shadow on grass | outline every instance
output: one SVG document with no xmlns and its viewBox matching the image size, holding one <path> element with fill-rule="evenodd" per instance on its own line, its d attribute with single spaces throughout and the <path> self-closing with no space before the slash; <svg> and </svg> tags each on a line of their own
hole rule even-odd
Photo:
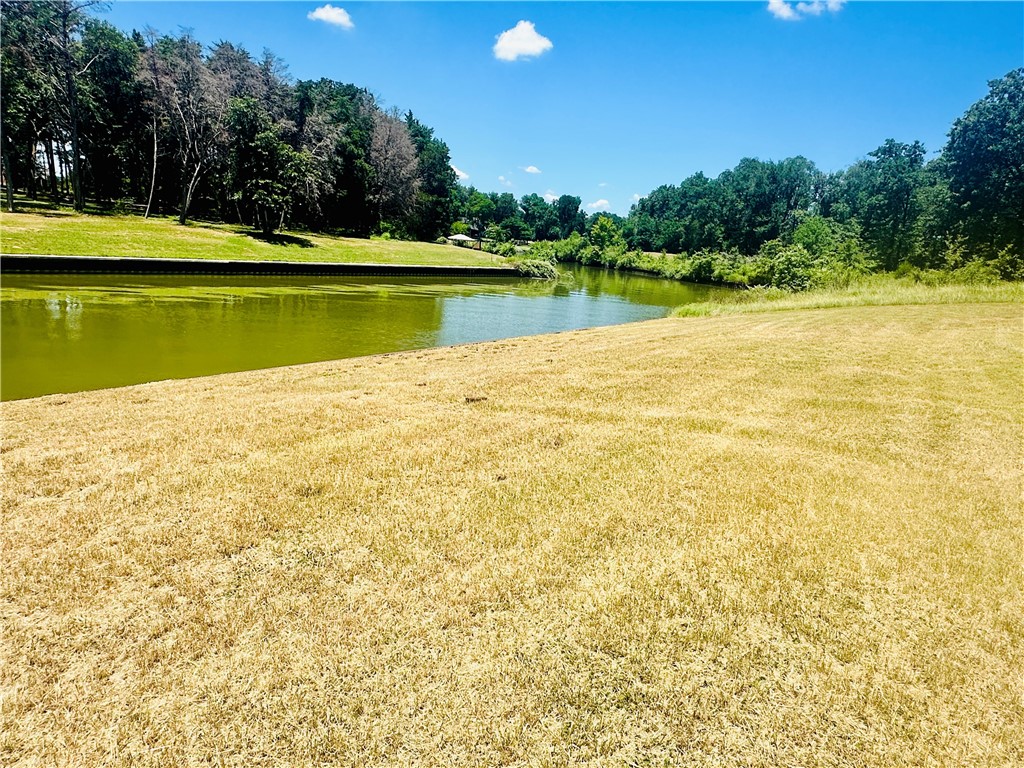
<svg viewBox="0 0 1024 768">
<path fill-rule="evenodd" d="M 30 213 L 46 217 L 65 217 L 75 215 L 72 199 L 63 197 L 54 198 L 42 197 L 33 199 L 23 194 L 15 194 L 14 199 L 15 213 Z M 112 203 L 100 203 L 87 201 L 82 213 L 91 216 L 106 216 L 123 215 L 134 211 L 121 211 Z M 6 199 L 3 198 L 4 208 L 6 213 Z"/>
<path fill-rule="evenodd" d="M 289 234 L 275 233 L 267 235 L 259 231 L 243 231 L 239 233 L 252 238 L 272 245 L 285 246 L 296 246 L 302 248 L 312 248 L 316 246 L 312 241 L 306 238 Z"/>
</svg>

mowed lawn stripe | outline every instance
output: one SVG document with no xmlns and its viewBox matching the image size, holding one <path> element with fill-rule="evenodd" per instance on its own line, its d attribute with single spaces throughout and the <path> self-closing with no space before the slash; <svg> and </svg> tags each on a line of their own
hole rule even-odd
<svg viewBox="0 0 1024 768">
<path fill-rule="evenodd" d="M 681 319 L 3 403 L 3 535 L 0 751 L 4 763 L 439 765 L 1012 765 L 1024 762 L 1021 473 L 1024 418 L 1022 307 L 1011 303 L 795 311 Z"/>
</svg>

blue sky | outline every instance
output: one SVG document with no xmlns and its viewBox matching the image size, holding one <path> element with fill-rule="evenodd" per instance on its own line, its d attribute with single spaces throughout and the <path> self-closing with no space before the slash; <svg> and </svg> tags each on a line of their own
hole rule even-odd
<svg viewBox="0 0 1024 768">
<path fill-rule="evenodd" d="M 801 153 L 826 171 L 845 167 L 889 139 L 923 141 L 930 153 L 941 149 L 951 122 L 987 92 L 987 81 L 1024 65 L 1024 2 L 967 3 L 891 2 L 769 2 L 551 3 L 330 2 L 347 13 L 320 12 L 348 26 L 307 17 L 326 2 L 113 2 L 102 17 L 125 30 L 151 28 L 172 34 L 189 27 L 202 43 L 230 40 L 257 55 L 267 48 L 285 60 L 294 79 L 327 77 L 369 88 L 386 105 L 411 110 L 449 144 L 453 163 L 481 190 L 580 195 L 590 207 L 626 214 L 635 196 L 701 171 L 712 177 L 747 156 L 776 160 Z M 534 45 L 500 47 L 506 59 L 523 50 L 537 54 L 504 61 L 495 54 L 496 38 L 522 21 L 534 24 Z"/>
</svg>

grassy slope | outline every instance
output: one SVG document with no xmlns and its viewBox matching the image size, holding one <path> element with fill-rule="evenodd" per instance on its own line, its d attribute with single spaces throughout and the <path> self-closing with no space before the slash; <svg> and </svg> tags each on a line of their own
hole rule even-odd
<svg viewBox="0 0 1024 768">
<path fill-rule="evenodd" d="M 79 215 L 66 211 L 47 211 L 39 213 L 0 213 L 0 251 L 10 254 L 29 253 L 67 255 L 89 255 L 223 259 L 383 263 L 426 265 L 497 266 L 502 260 L 492 255 L 454 246 L 425 243 L 344 238 L 308 233 L 286 233 L 275 242 L 266 242 L 247 228 L 226 225 L 200 224 L 180 225 L 168 218 L 144 219 L 138 216 L 113 216 Z"/>
<path fill-rule="evenodd" d="M 823 310 L 660 321 L 580 332 L 4 403 L 4 461 L 0 750 L 2 763 L 449 765 L 1019 765 L 1024 763 L 1024 638 L 1021 561 L 1022 341 L 1020 305 L 982 304 Z"/>
<path fill-rule="evenodd" d="M 797 293 L 792 293 L 779 290 L 743 290 L 718 294 L 713 302 L 692 303 L 678 307 L 673 314 L 679 317 L 700 317 L 773 311 L 850 307 L 902 305 L 982 303 L 1009 303 L 1024 304 L 1024 282 L 1008 282 L 969 284 L 958 283 L 931 285 L 919 283 L 910 278 L 898 278 L 891 274 L 882 273 L 865 277 L 845 288 L 820 289 Z"/>
</svg>

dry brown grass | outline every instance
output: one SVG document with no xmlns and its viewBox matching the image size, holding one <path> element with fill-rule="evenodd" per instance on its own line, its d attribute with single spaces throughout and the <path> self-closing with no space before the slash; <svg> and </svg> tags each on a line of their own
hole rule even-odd
<svg viewBox="0 0 1024 768">
<path fill-rule="evenodd" d="M 1007 766 L 1024 764 L 1024 600 L 1022 596 L 1022 314 L 1019 304 L 836 309 L 651 322 L 613 328 L 4 403 L 0 677 L 0 763 L 17 765 L 462 765 Z"/>
</svg>

